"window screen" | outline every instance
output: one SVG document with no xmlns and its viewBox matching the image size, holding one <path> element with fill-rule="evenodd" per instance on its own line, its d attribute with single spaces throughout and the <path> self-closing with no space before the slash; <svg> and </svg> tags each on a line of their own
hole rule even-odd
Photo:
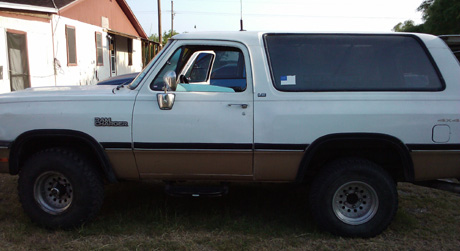
<svg viewBox="0 0 460 251">
<path fill-rule="evenodd" d="M 70 26 L 66 26 L 66 33 L 67 51 L 68 65 L 77 65 L 76 45 L 76 38 L 75 27 Z"/>
<path fill-rule="evenodd" d="M 412 36 L 389 35 L 274 35 L 265 35 L 265 40 L 273 81 L 276 89 L 283 91 L 437 91 L 442 90 L 444 86 L 434 66 L 421 44 Z"/>
<path fill-rule="evenodd" d="M 103 56 L 102 39 L 102 34 L 97 32 L 96 32 L 96 51 L 97 65 L 103 65 Z"/>
<path fill-rule="evenodd" d="M 227 87 L 233 88 L 237 92 L 246 90 L 246 76 L 244 60 L 243 53 L 240 51 L 215 51 L 216 57 L 213 67 L 210 81 L 211 85 Z"/>
</svg>

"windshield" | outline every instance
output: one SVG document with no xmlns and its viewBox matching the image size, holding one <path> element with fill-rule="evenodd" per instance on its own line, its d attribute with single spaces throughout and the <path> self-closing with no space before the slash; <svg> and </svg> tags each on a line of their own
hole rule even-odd
<svg viewBox="0 0 460 251">
<path fill-rule="evenodd" d="M 128 87 L 133 90 L 134 89 L 141 83 L 144 77 L 149 71 L 151 68 L 167 49 L 174 40 L 170 39 L 165 46 L 149 63 L 144 69 L 131 83 Z"/>
</svg>

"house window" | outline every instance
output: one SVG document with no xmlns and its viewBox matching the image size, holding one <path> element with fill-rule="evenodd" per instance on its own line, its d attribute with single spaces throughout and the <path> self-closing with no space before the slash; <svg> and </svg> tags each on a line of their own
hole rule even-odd
<svg viewBox="0 0 460 251">
<path fill-rule="evenodd" d="M 100 32 L 96 32 L 95 34 L 96 46 L 96 57 L 97 65 L 99 66 L 103 66 L 103 54 L 102 39 L 102 35 Z"/>
<path fill-rule="evenodd" d="M 132 57 L 133 51 L 133 40 L 129 38 L 127 39 L 128 51 L 128 64 L 130 67 L 133 63 Z"/>
<path fill-rule="evenodd" d="M 75 27 L 66 25 L 66 34 L 67 54 L 67 58 L 68 64 L 69 66 L 76 65 L 77 65 L 77 61 L 76 44 L 76 34 Z"/>
</svg>

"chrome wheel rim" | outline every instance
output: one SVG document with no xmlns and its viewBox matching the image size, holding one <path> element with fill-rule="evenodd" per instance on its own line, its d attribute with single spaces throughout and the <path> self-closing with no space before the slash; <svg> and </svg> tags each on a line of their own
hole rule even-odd
<svg viewBox="0 0 460 251">
<path fill-rule="evenodd" d="M 343 222 L 350 225 L 359 225 L 367 222 L 373 218 L 377 211 L 379 206 L 378 196 L 374 189 L 366 183 L 358 181 L 352 181 L 343 185 L 335 192 L 332 203 L 333 210 L 336 216 Z"/>
<path fill-rule="evenodd" d="M 46 172 L 39 176 L 36 180 L 34 186 L 34 196 L 35 200 L 44 211 L 53 215 L 57 215 L 62 213 L 69 208 L 72 202 L 73 198 L 73 190 L 72 185 L 68 179 L 63 174 L 56 172 Z"/>
</svg>

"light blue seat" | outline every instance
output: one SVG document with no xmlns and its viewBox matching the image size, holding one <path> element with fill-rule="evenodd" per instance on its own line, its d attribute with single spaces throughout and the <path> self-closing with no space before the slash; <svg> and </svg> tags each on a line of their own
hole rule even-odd
<svg viewBox="0 0 460 251">
<path fill-rule="evenodd" d="M 206 84 L 178 84 L 177 88 L 176 89 L 177 92 L 235 92 L 232 88 L 217 86 L 210 85 Z"/>
</svg>

